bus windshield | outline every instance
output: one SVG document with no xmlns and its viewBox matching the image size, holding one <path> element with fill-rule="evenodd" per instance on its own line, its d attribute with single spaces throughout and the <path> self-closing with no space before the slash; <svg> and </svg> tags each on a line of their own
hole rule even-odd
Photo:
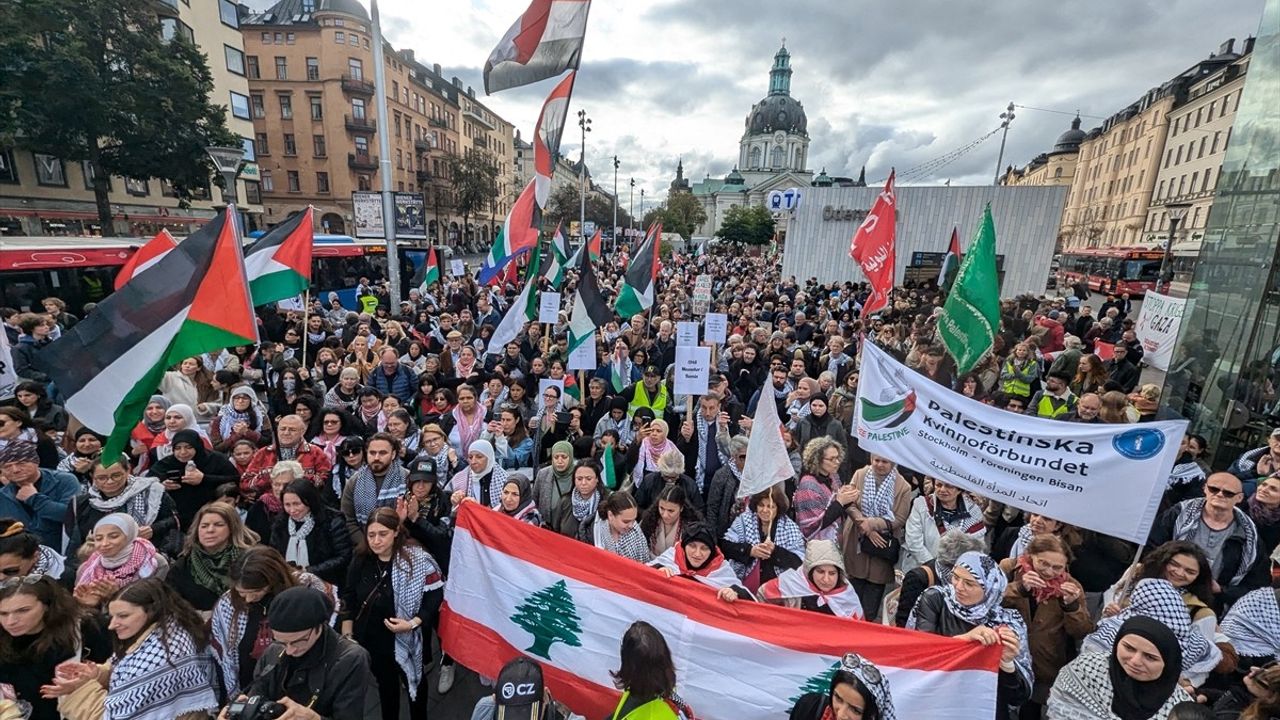
<svg viewBox="0 0 1280 720">
<path fill-rule="evenodd" d="M 1127 280 L 1148 281 L 1155 281 L 1158 275 L 1161 263 L 1159 260 L 1129 260 L 1124 262 L 1124 272 L 1123 279 Z"/>
</svg>

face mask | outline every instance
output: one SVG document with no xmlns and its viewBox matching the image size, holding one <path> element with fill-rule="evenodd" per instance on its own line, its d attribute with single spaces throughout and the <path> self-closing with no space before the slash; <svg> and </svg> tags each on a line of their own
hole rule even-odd
<svg viewBox="0 0 1280 720">
<path fill-rule="evenodd" d="M 285 379 L 282 383 L 284 391 L 287 393 L 291 393 L 295 391 L 297 384 L 296 380 L 290 379 Z"/>
</svg>

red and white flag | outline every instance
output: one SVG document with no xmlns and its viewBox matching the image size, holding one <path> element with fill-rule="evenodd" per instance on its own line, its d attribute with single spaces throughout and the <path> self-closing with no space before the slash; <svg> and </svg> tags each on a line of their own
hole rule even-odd
<svg viewBox="0 0 1280 720">
<path fill-rule="evenodd" d="M 535 196 L 539 207 L 545 208 L 549 197 L 554 169 L 555 158 L 559 151 L 576 73 L 574 70 L 568 74 L 551 92 L 544 103 L 536 125 L 533 146 L 535 178 Z"/>
<path fill-rule="evenodd" d="M 744 601 L 731 604 L 716 599 L 716 589 L 677 578 L 547 530 L 536 528 L 474 503 L 460 505 L 440 629 L 444 651 L 481 675 L 495 677 L 504 663 L 522 653 L 540 664 L 552 694 L 577 714 L 593 719 L 612 713 L 620 696 L 609 673 L 619 667 L 619 640 L 633 621 L 643 619 L 664 634 L 677 670 L 677 692 L 700 720 L 770 720 L 786 717 L 800 694 L 826 691 L 843 654 L 854 651 L 876 665 L 886 679 L 898 719 L 968 720 L 995 717 L 999 648 L 818 613 Z"/>
<path fill-rule="evenodd" d="M 895 251 L 896 213 L 895 174 L 892 170 L 883 190 L 878 196 L 866 218 L 853 235 L 849 255 L 859 263 L 871 286 L 871 293 L 862 309 L 862 316 L 867 317 L 888 307 L 890 291 L 893 287 L 896 261 Z"/>
<path fill-rule="evenodd" d="M 114 288 L 117 292 L 133 277 L 156 263 L 177 246 L 177 242 L 167 229 L 162 229 L 158 234 L 135 252 L 117 273 L 114 283 Z"/>
<path fill-rule="evenodd" d="M 565 69 L 578 69 L 591 0 L 532 0 L 530 5 L 497 45 L 484 66 L 484 81 L 487 94 L 532 83 L 561 74 Z"/>
</svg>

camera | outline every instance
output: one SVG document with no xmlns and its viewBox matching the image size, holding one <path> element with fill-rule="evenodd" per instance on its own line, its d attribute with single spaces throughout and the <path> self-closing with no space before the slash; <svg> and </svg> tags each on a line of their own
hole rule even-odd
<svg viewBox="0 0 1280 720">
<path fill-rule="evenodd" d="M 288 710 L 284 705 L 259 695 L 253 695 L 244 700 L 238 700 L 231 703 L 228 707 L 226 713 L 227 720 L 274 720 L 282 716 Z"/>
</svg>

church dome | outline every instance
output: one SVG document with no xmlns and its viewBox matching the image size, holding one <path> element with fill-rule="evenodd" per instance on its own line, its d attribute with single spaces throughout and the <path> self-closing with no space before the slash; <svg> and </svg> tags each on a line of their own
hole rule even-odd
<svg viewBox="0 0 1280 720">
<path fill-rule="evenodd" d="M 766 97 L 756 104 L 747 118 L 747 129 L 754 134 L 769 133 L 779 130 L 802 135 L 807 135 L 807 116 L 801 103 L 789 95 L 773 94 Z"/>
<path fill-rule="evenodd" d="M 1071 128 L 1060 135 L 1055 143 L 1052 151 L 1054 154 L 1061 153 L 1065 153 L 1078 152 L 1080 144 L 1086 137 L 1086 133 L 1080 129 L 1081 123 L 1081 119 L 1078 115 L 1071 123 Z"/>
</svg>

